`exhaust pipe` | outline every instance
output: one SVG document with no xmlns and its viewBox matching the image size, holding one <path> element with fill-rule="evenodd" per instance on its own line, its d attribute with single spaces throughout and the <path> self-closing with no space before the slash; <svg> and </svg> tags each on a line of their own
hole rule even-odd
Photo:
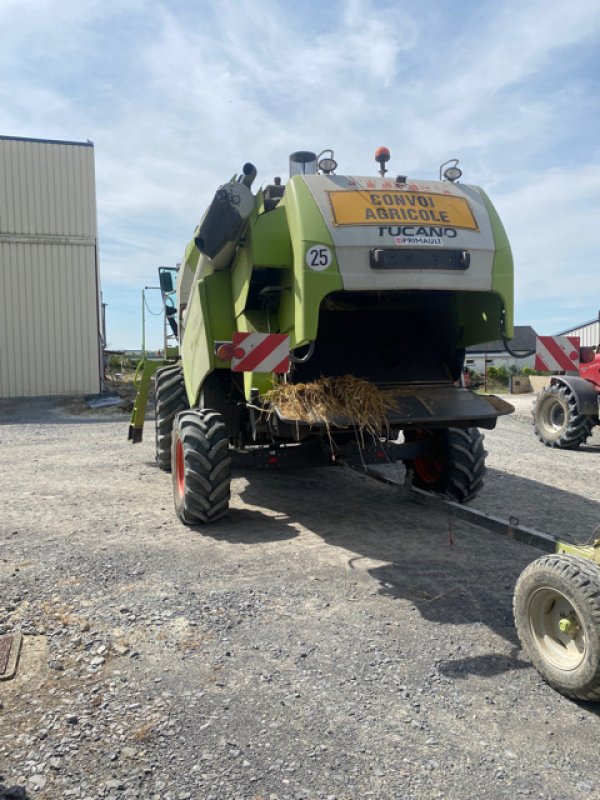
<svg viewBox="0 0 600 800">
<path fill-rule="evenodd" d="M 242 170 L 242 175 L 238 178 L 238 182 L 242 183 L 249 188 L 250 188 L 257 175 L 257 169 L 252 163 L 248 162 L 243 165 Z"/>
</svg>

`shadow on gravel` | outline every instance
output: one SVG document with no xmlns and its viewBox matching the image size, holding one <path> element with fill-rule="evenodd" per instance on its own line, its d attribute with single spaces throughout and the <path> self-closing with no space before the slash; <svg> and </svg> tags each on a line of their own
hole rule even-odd
<svg viewBox="0 0 600 800">
<path fill-rule="evenodd" d="M 129 413 L 112 407 L 104 410 L 93 409 L 86 406 L 80 397 L 59 397 L 23 398 L 0 399 L 0 425 L 66 425 L 108 423 L 129 423 Z M 124 428 L 124 437 L 128 432 Z"/>
<path fill-rule="evenodd" d="M 227 517 L 212 524 L 208 530 L 206 526 L 190 526 L 189 529 L 204 535 L 208 534 L 217 541 L 222 540 L 232 544 L 255 544 L 288 540 L 298 536 L 298 532 L 279 517 L 272 517 L 259 510 L 231 508 Z M 283 519 L 288 520 L 287 515 Z"/>
<path fill-rule="evenodd" d="M 326 468 L 247 474 L 248 484 L 241 492 L 242 499 L 251 506 L 268 507 L 272 516 L 253 511 L 233 509 L 229 518 L 213 527 L 199 529 L 202 535 L 231 542 L 260 543 L 288 539 L 298 534 L 293 526 L 299 525 L 320 537 L 325 543 L 352 552 L 347 561 L 347 569 L 368 574 L 378 582 L 380 594 L 412 603 L 424 619 L 442 625 L 483 625 L 506 640 L 511 648 L 510 654 L 461 655 L 438 666 L 441 671 L 458 679 L 473 674 L 489 676 L 529 667 L 519 656 L 519 645 L 512 614 L 512 599 L 515 582 L 526 565 L 541 555 L 539 551 L 452 519 L 442 513 L 400 499 L 393 488 L 344 469 Z M 600 504 L 553 488 L 550 502 L 547 486 L 491 470 L 489 484 L 503 477 L 505 498 L 515 493 L 532 507 L 539 502 L 541 509 L 556 505 L 567 529 L 575 529 L 583 514 L 600 520 Z M 259 534 L 246 531 L 250 517 L 256 525 L 257 516 L 263 527 Z M 361 568 L 362 558 L 385 563 L 380 566 Z M 509 508 L 501 516 L 508 516 Z"/>
<path fill-rule="evenodd" d="M 516 648 L 510 656 L 497 655 L 493 654 L 463 658 L 443 663 L 438 667 L 441 673 L 454 679 L 464 679 L 473 674 L 483 677 L 490 677 L 512 671 L 516 669 L 525 669 L 531 666 L 528 662 L 522 661 L 519 657 L 519 652 Z"/>
<path fill-rule="evenodd" d="M 591 445 L 589 443 L 580 446 L 577 450 L 571 452 L 579 453 L 580 455 L 591 454 L 596 455 L 600 454 L 600 445 Z"/>
<path fill-rule="evenodd" d="M 594 487 L 590 486 L 590 497 L 584 497 L 535 481 L 494 469 L 488 469 L 485 485 L 481 493 L 470 505 L 479 510 L 505 518 L 517 517 L 519 524 L 575 542 L 585 542 L 592 536 L 595 527 L 600 524 L 600 502 L 596 499 L 598 486 Z M 594 458 L 600 458 L 600 453 L 596 447 Z"/>
<path fill-rule="evenodd" d="M 22 786 L 17 786 L 9 787 L 0 782 L 0 800 L 30 800 L 30 796 Z"/>
<path fill-rule="evenodd" d="M 438 668 L 441 673 L 454 679 L 463 679 L 471 675 L 488 677 L 530 667 L 529 663 L 520 659 L 520 647 L 512 616 L 512 596 L 514 584 L 522 568 L 532 559 L 525 557 L 507 564 L 506 556 L 499 552 L 495 557 L 492 550 L 484 553 L 469 546 L 468 554 L 455 552 L 446 559 L 402 558 L 393 563 L 370 570 L 369 574 L 381 582 L 380 593 L 398 600 L 408 600 L 415 606 L 422 618 L 439 625 L 468 625 L 485 626 L 506 640 L 511 646 L 510 654 L 489 653 L 482 655 L 458 657 L 438 663 Z M 464 544 L 460 543 L 451 549 L 462 548 Z"/>
</svg>

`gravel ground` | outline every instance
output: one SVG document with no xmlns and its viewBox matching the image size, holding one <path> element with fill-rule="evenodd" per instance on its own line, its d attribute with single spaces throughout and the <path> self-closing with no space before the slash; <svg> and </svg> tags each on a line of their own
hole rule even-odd
<svg viewBox="0 0 600 800">
<path fill-rule="evenodd" d="M 545 685 L 521 654 L 512 623 L 511 602 L 515 579 L 537 551 L 457 521 L 450 524 L 447 516 L 401 499 L 395 489 L 340 467 L 236 477 L 230 517 L 207 529 L 186 529 L 174 518 L 169 477 L 154 467 L 151 427 L 143 444 L 133 447 L 126 442 L 127 420 L 116 415 L 81 416 L 53 401 L 0 405 L 1 429 L 0 632 L 22 631 L 25 639 L 17 677 L 0 683 L 0 797 L 174 800 L 420 800 L 424 798 L 513 800 L 521 797 L 557 800 L 600 798 L 597 759 L 600 708 L 568 701 Z M 518 413 L 485 434 L 490 476 L 475 506 L 491 513 L 518 516 L 523 524 L 584 539 L 600 521 L 600 432 L 580 452 L 552 452 L 538 443 L 520 406 L 531 400 L 518 397 Z"/>
</svg>

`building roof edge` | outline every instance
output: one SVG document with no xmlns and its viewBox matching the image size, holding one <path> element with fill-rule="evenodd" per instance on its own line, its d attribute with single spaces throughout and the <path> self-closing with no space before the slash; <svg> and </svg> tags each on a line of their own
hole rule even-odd
<svg viewBox="0 0 600 800">
<path fill-rule="evenodd" d="M 0 135 L 0 141 L 18 141 L 38 143 L 62 145 L 66 145 L 88 147 L 94 147 L 94 144 L 90 139 L 85 142 L 80 141 L 62 140 L 14 136 L 4 135 Z"/>
</svg>

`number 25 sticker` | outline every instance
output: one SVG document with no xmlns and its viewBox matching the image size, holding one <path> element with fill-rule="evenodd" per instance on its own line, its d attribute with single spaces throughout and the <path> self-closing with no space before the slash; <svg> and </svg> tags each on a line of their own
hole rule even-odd
<svg viewBox="0 0 600 800">
<path fill-rule="evenodd" d="M 328 247 L 315 245 L 309 248 L 306 253 L 306 262 L 307 266 L 316 271 L 323 271 L 331 265 L 332 261 L 332 255 L 330 250 Z"/>
</svg>

